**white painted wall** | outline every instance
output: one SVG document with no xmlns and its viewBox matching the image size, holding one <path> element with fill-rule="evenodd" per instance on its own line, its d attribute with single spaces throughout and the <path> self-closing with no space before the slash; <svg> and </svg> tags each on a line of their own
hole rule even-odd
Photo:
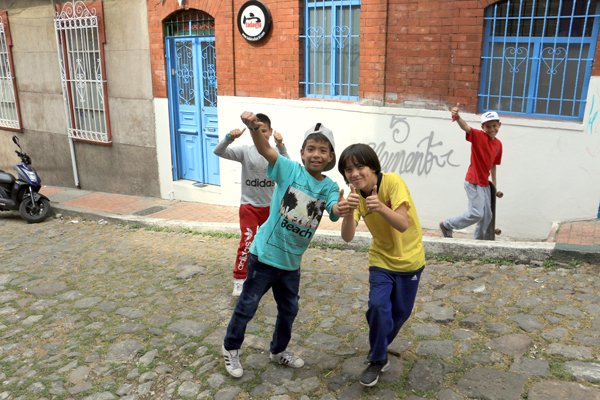
<svg viewBox="0 0 600 400">
<path fill-rule="evenodd" d="M 392 170 L 389 157 L 405 154 L 404 162 L 392 169 L 407 181 L 424 227 L 434 229 L 442 219 L 463 212 L 467 205 L 463 184 L 470 157 L 470 146 L 459 127 L 450 121 L 450 112 L 444 111 L 365 106 L 332 102 L 234 97 L 220 96 L 219 101 L 219 120 L 220 138 L 232 129 L 244 127 L 238 116 L 245 110 L 265 113 L 271 118 L 273 127 L 282 133 L 291 158 L 298 161 L 304 132 L 314 123 L 320 122 L 334 131 L 337 155 L 352 142 L 375 143 L 384 170 Z M 502 228 L 503 236 L 518 239 L 541 240 L 546 238 L 554 222 L 596 217 L 600 198 L 600 117 L 593 121 L 589 116 L 600 110 L 600 78 L 594 78 L 591 82 L 586 120 L 581 123 L 502 117 L 502 127 L 498 136 L 504 147 L 503 160 L 497 171 L 498 188 L 506 194 L 498 203 L 497 227 Z M 221 186 L 196 187 L 186 181 L 172 182 L 167 103 L 166 99 L 155 99 L 158 154 L 162 197 L 227 205 L 238 205 L 240 189 L 240 168 L 238 163 L 221 160 Z M 480 127 L 478 115 L 463 113 L 463 118 L 474 127 Z M 336 168 L 328 173 L 342 188 L 346 186 Z M 251 143 L 251 137 L 245 133 L 236 143 Z M 420 164 L 415 158 L 422 157 Z"/>
</svg>

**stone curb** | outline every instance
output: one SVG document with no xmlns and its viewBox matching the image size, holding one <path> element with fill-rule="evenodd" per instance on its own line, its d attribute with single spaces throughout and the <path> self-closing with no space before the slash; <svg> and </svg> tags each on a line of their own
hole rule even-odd
<svg viewBox="0 0 600 400">
<path fill-rule="evenodd" d="M 450 257 L 460 259 L 488 259 L 493 260 L 502 259 L 522 263 L 543 262 L 552 258 L 555 243 L 534 242 L 483 241 L 470 239 L 452 239 L 424 236 L 423 241 L 427 254 L 443 257 Z M 344 244 L 338 232 L 328 231 L 318 231 L 315 240 L 327 243 Z M 352 248 L 366 248 L 370 243 L 370 234 L 363 232 L 357 232 L 352 243 Z"/>
<path fill-rule="evenodd" d="M 497 241 L 483 241 L 468 239 L 452 239 L 424 236 L 423 240 L 427 254 L 442 257 L 450 257 L 460 259 L 506 260 L 521 263 L 541 263 L 551 260 L 563 262 L 571 262 L 575 261 L 600 264 L 600 252 L 592 245 L 589 249 L 584 246 L 565 245 L 546 242 L 519 242 Z M 94 212 L 82 209 L 55 204 L 52 205 L 55 213 L 71 217 L 77 217 L 93 220 L 103 219 L 110 222 L 128 225 L 151 226 L 175 229 L 188 229 L 200 232 L 212 232 L 239 233 L 239 226 L 234 223 L 215 223 L 162 219 L 133 215 L 120 215 L 103 212 Z M 334 246 L 357 250 L 364 250 L 369 246 L 371 238 L 367 232 L 357 232 L 354 239 L 351 243 L 345 243 L 337 231 L 320 230 L 314 239 L 317 244 Z"/>
<path fill-rule="evenodd" d="M 542 262 L 555 258 L 555 243 L 535 242 L 496 242 L 466 239 L 449 239 L 424 236 L 423 241 L 427 254 L 443 257 L 450 257 L 462 259 L 503 259 L 521 263 Z M 121 215 L 102 212 L 93 212 L 75 207 L 69 207 L 58 204 L 53 204 L 54 213 L 66 216 L 94 220 L 103 219 L 110 222 L 128 225 L 153 226 L 174 229 L 189 229 L 200 232 L 215 232 L 238 233 L 239 225 L 232 223 L 223 223 L 170 220 L 133 215 Z M 365 232 L 357 232 L 354 239 L 351 243 L 345 243 L 337 231 L 318 230 L 314 242 L 324 245 L 330 245 L 357 250 L 365 250 L 371 242 L 371 236 Z M 574 259 L 590 262 L 587 253 L 562 248 L 557 254 L 561 260 L 570 261 Z"/>
</svg>

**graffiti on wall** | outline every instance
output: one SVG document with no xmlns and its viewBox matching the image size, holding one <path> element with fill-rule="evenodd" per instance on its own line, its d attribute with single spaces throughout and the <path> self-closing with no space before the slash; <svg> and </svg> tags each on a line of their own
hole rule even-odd
<svg viewBox="0 0 600 400">
<path fill-rule="evenodd" d="M 599 106 L 596 101 L 597 97 L 598 99 L 600 94 L 596 93 L 592 95 L 592 96 L 588 114 L 587 116 L 586 129 L 589 135 L 593 135 L 598 128 L 596 124 L 597 119 L 599 112 Z M 597 143 L 596 145 L 593 144 L 586 146 L 586 151 L 591 157 L 596 158 L 600 156 L 600 144 Z M 596 141 L 598 140 L 596 136 Z"/>
<path fill-rule="evenodd" d="M 592 100 L 590 106 L 588 115 L 587 128 L 588 133 L 592 135 L 593 131 L 596 119 L 598 115 L 598 110 L 596 105 L 595 104 L 596 100 L 596 96 L 595 94 L 592 96 Z"/>
<path fill-rule="evenodd" d="M 406 143 L 411 134 L 411 127 L 405 117 L 397 116 L 392 116 L 390 122 L 389 126 L 391 133 L 391 141 L 372 142 L 367 144 L 374 149 L 378 156 L 381 164 L 382 170 L 390 172 L 395 172 L 399 174 L 407 174 L 428 175 L 434 168 L 457 167 L 461 165 L 452 162 L 452 157 L 454 150 L 449 149 L 445 146 L 443 141 L 436 139 L 434 130 L 418 141 L 415 148 L 411 149 L 401 148 L 397 145 Z"/>
</svg>

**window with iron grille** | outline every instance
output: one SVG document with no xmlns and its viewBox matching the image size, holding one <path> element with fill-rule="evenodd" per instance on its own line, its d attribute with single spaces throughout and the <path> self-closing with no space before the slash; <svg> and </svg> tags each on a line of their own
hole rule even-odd
<svg viewBox="0 0 600 400">
<path fill-rule="evenodd" d="M 507 114 L 547 117 L 576 120 L 582 120 L 594 56 L 599 27 L 598 0 L 508 0 L 489 6 L 485 12 L 483 53 L 478 107 L 480 112 L 491 109 L 502 111 Z"/>
<path fill-rule="evenodd" d="M 68 135 L 75 139 L 98 143 L 111 143 L 108 107 L 107 85 L 104 62 L 104 33 L 102 17 L 102 1 L 91 2 L 73 1 L 57 5 L 54 21 L 60 69 L 68 130 Z"/>
<path fill-rule="evenodd" d="M 215 23 L 213 18 L 209 15 L 202 11 L 190 9 L 188 10 L 183 10 L 175 14 L 164 23 L 164 37 L 179 36 L 215 36 Z"/>
<path fill-rule="evenodd" d="M 163 25 L 164 37 L 196 36 L 205 37 L 215 37 L 215 21 L 211 16 L 202 11 L 189 9 L 180 11 L 171 16 Z M 193 59 L 191 42 L 180 41 L 175 44 L 175 52 L 177 59 L 177 63 L 181 68 L 177 74 L 179 91 L 178 96 L 180 104 L 192 105 L 196 100 L 194 74 L 188 71 L 193 68 Z M 203 91 L 202 96 L 203 105 L 209 107 L 216 107 L 218 98 L 216 75 L 216 67 L 214 62 L 207 62 L 201 78 Z M 216 60 L 214 41 L 210 42 L 201 42 L 200 47 L 203 60 Z"/>
<path fill-rule="evenodd" d="M 16 87 L 11 48 L 12 45 L 7 14 L 5 11 L 0 11 L 0 127 L 9 130 L 16 130 L 20 131 L 22 127 Z"/>
<path fill-rule="evenodd" d="M 346 99 L 353 100 L 358 99 L 358 93 L 360 50 L 360 0 L 313 0 L 305 2 L 304 32 L 301 36 L 304 40 L 304 65 L 305 71 L 303 84 L 306 97 Z"/>
</svg>

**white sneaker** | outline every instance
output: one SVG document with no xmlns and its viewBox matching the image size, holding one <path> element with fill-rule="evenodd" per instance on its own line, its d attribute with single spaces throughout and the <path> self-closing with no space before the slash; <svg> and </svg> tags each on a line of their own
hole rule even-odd
<svg viewBox="0 0 600 400">
<path fill-rule="evenodd" d="M 234 279 L 233 287 L 232 296 L 237 297 L 239 297 L 241 294 L 244 282 L 245 282 L 245 279 Z"/>
<path fill-rule="evenodd" d="M 289 366 L 295 368 L 300 368 L 304 366 L 304 361 L 300 358 L 296 356 L 291 352 L 287 351 L 282 352 L 277 354 L 270 354 L 270 360 L 278 363 L 282 365 Z"/>
<path fill-rule="evenodd" d="M 222 345 L 222 353 L 225 363 L 225 367 L 227 371 L 232 377 L 236 378 L 240 378 L 243 374 L 243 369 L 239 359 L 239 350 L 232 350 L 228 351 Z"/>
</svg>

